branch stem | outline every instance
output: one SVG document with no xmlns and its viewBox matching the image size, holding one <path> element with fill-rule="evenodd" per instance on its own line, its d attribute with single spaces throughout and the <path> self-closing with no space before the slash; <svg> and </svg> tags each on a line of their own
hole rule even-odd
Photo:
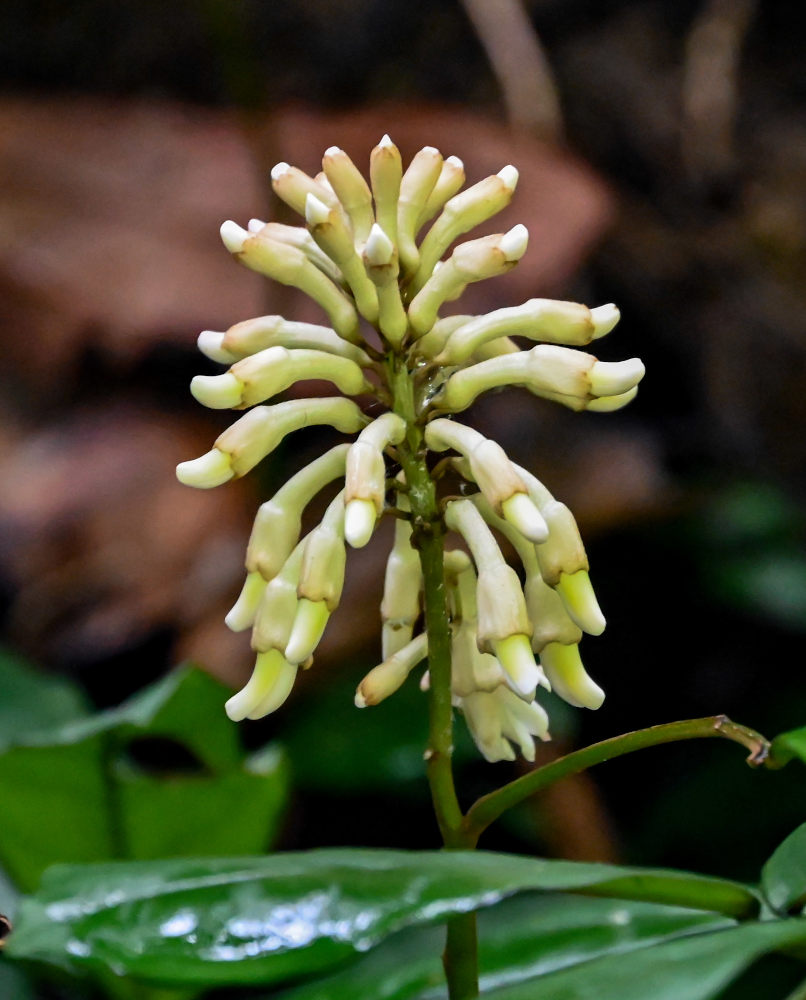
<svg viewBox="0 0 806 1000">
<path fill-rule="evenodd" d="M 481 834 L 506 811 L 542 789 L 567 776 L 581 772 L 595 765 L 648 747 L 685 740 L 705 738 L 720 738 L 730 740 L 746 747 L 749 752 L 748 763 L 753 766 L 766 764 L 769 752 L 769 742 L 756 731 L 735 723 L 723 715 L 669 723 L 621 735 L 578 750 L 533 771 L 478 799 L 465 816 L 464 831 L 467 843 L 475 846 Z"/>
</svg>

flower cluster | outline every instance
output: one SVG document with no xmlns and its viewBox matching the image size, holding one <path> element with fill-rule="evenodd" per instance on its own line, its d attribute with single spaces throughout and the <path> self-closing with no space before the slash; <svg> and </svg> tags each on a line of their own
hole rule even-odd
<svg viewBox="0 0 806 1000">
<path fill-rule="evenodd" d="M 295 475 L 258 511 L 247 547 L 245 584 L 226 621 L 233 630 L 250 630 L 257 657 L 251 680 L 225 706 L 232 720 L 262 717 L 285 702 L 300 667 L 307 668 L 343 589 L 347 548 L 364 546 L 385 511 L 396 515 L 394 543 L 388 558 L 382 606 L 382 661 L 358 685 L 356 705 L 373 706 L 394 692 L 428 655 L 428 635 L 421 621 L 423 583 L 417 532 L 435 527 L 424 522 L 418 467 L 433 485 L 462 481 L 462 490 L 442 491 L 438 530 L 453 532 L 465 543 L 444 552 L 444 580 L 452 649 L 452 693 L 482 754 L 490 761 L 514 758 L 513 744 L 533 760 L 535 738 L 548 739 L 547 714 L 535 698 L 538 687 L 552 689 L 572 705 L 597 709 L 605 696 L 583 668 L 578 649 L 583 632 L 599 635 L 605 623 L 590 584 L 587 558 L 572 514 L 531 473 L 513 463 L 498 444 L 451 417 L 489 389 L 512 384 L 576 410 L 612 411 L 631 401 L 645 369 L 638 359 L 608 364 L 579 349 L 612 330 L 620 317 L 617 308 L 537 299 L 479 316 L 440 314 L 470 283 L 508 272 L 525 253 L 529 236 L 524 226 L 450 246 L 510 203 L 519 175 L 511 165 L 465 189 L 462 161 L 426 146 L 404 169 L 398 149 L 386 135 L 371 153 L 369 184 L 343 150 L 331 146 L 316 178 L 282 162 L 270 173 L 275 194 L 305 219 L 305 228 L 251 220 L 247 230 L 230 221 L 220 227 L 224 244 L 243 265 L 308 294 L 326 313 L 330 325 L 319 326 L 268 315 L 238 323 L 223 333 L 204 331 L 198 339 L 202 353 L 229 368 L 223 375 L 194 377 L 190 391 L 205 406 L 247 411 L 218 437 L 209 453 L 177 467 L 181 482 L 206 489 L 248 473 L 295 429 L 324 423 L 355 438 L 326 452 Z M 300 379 L 327 380 L 339 395 L 266 403 Z M 342 484 L 318 525 L 300 540 L 303 511 L 318 493 L 336 481 Z M 522 564 L 522 577 L 503 558 L 498 538 L 506 538 Z M 354 398 L 371 401 L 372 420 Z M 514 337 L 540 343 L 527 350 Z"/>
</svg>

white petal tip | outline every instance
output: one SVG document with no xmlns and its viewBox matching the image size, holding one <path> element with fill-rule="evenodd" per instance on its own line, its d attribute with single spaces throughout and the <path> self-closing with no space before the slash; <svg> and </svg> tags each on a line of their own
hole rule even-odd
<svg viewBox="0 0 806 1000">
<path fill-rule="evenodd" d="M 332 157 L 339 156 L 343 153 L 340 147 L 334 145 L 329 147 L 325 150 L 324 157 Z"/>
<path fill-rule="evenodd" d="M 237 359 L 235 355 L 223 348 L 224 333 L 210 330 L 204 330 L 199 335 L 197 339 L 197 346 L 201 353 L 210 359 L 221 364 L 231 364 Z"/>
<path fill-rule="evenodd" d="M 177 479 L 185 485 L 203 489 L 212 488 L 228 481 L 234 477 L 230 462 L 229 456 L 216 448 L 196 459 L 181 463 L 176 468 Z"/>
<path fill-rule="evenodd" d="M 449 165 L 453 168 L 459 170 L 464 170 L 464 164 L 462 160 L 456 156 L 452 155 L 446 158 L 445 163 Z"/>
<path fill-rule="evenodd" d="M 547 541 L 549 534 L 549 529 L 538 508 L 526 493 L 516 493 L 502 503 L 502 512 L 505 519 L 525 537 L 535 543 L 541 543 Z"/>
<path fill-rule="evenodd" d="M 516 262 L 523 256 L 527 249 L 529 236 L 527 228 L 522 224 L 518 224 L 502 236 L 499 245 L 502 252 L 506 260 L 510 262 Z"/>
<path fill-rule="evenodd" d="M 374 266 L 382 266 L 387 265 L 391 262 L 394 252 L 394 245 L 377 222 L 371 228 L 364 250 L 364 254 L 368 263 Z"/>
<path fill-rule="evenodd" d="M 595 397 L 609 397 L 620 396 L 636 387 L 645 375 L 645 366 L 639 358 L 633 358 L 618 362 L 595 362 L 589 373 L 591 391 Z"/>
<path fill-rule="evenodd" d="M 320 640 L 329 618 L 329 612 L 324 601 L 312 601 L 304 598 L 299 601 L 289 641 L 284 652 L 285 659 L 292 664 L 302 664 L 312 655 Z"/>
<path fill-rule="evenodd" d="M 306 197 L 305 208 L 305 217 L 308 225 L 314 227 L 328 222 L 330 213 L 328 207 L 319 199 L 313 194 L 309 192 Z"/>
<path fill-rule="evenodd" d="M 232 220 L 228 220 L 223 223 L 220 228 L 220 236 L 226 248 L 232 253 L 238 253 L 242 251 L 244 244 L 249 237 L 250 233 Z"/>
<path fill-rule="evenodd" d="M 255 233 L 261 230 L 266 224 L 264 221 L 256 218 L 253 218 L 249 220 L 247 228 L 250 233 Z"/>
<path fill-rule="evenodd" d="M 355 707 L 361 709 L 367 707 L 367 703 L 362 693 L 357 689 L 354 699 L 354 703 Z"/>
<path fill-rule="evenodd" d="M 385 148 L 394 147 L 394 144 L 389 135 L 390 134 L 384 134 L 378 144 L 379 148 Z"/>
<path fill-rule="evenodd" d="M 373 501 L 359 499 L 353 499 L 347 503 L 345 508 L 344 531 L 346 541 L 354 548 L 363 548 L 371 538 L 376 523 L 376 510 Z"/>
<path fill-rule="evenodd" d="M 290 165 L 286 162 L 283 161 L 278 163 L 271 169 L 270 176 L 273 181 L 277 180 L 290 170 Z"/>
<path fill-rule="evenodd" d="M 196 376 L 191 380 L 190 389 L 192 395 L 202 404 L 213 409 L 226 409 L 241 405 L 244 387 L 242 382 L 233 374 L 228 372 L 218 376 Z"/>
<path fill-rule="evenodd" d="M 594 332 L 593 339 L 597 339 L 604 336 L 611 331 L 616 326 L 620 319 L 620 311 L 612 302 L 592 309 L 590 311 L 594 326 Z"/>
<path fill-rule="evenodd" d="M 422 148 L 421 152 L 426 153 L 432 155 L 440 155 L 439 151 L 436 147 L 430 146 L 426 146 Z"/>
<path fill-rule="evenodd" d="M 519 177 L 519 171 L 512 165 L 507 165 L 498 172 L 497 176 L 501 179 L 504 184 L 510 191 L 514 191 L 517 185 Z"/>
</svg>

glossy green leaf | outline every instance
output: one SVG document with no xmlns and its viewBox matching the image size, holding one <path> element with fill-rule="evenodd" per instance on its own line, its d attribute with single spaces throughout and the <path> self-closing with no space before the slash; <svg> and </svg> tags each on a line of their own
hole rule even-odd
<svg viewBox="0 0 806 1000">
<path fill-rule="evenodd" d="M 702 933 L 735 925 L 732 920 L 712 914 L 652 904 L 548 894 L 539 896 L 529 892 L 478 914 L 480 982 L 481 993 L 538 977 L 607 954 L 641 949 L 686 934 Z M 441 928 L 414 929 L 393 936 L 364 957 L 332 975 L 285 992 L 278 1000 L 428 1000 L 447 997 L 441 961 L 445 933 Z"/>
<path fill-rule="evenodd" d="M 9 946 L 12 955 L 75 968 L 113 969 L 142 979 L 178 984 L 241 984 L 273 982 L 326 969 L 407 926 L 437 922 L 459 912 L 491 906 L 507 896 L 523 890 L 574 890 L 591 894 L 649 900 L 698 902 L 702 909 L 746 914 L 756 908 L 756 897 L 741 885 L 684 873 L 622 868 L 608 865 L 547 861 L 491 853 L 368 851 L 336 849 L 256 858 L 191 860 L 61 867 L 48 871 L 38 894 L 23 901 L 17 927 Z"/>
<path fill-rule="evenodd" d="M 247 759 L 238 743 L 237 729 L 222 712 L 228 689 L 198 669 L 179 669 L 116 709 L 47 726 L 13 730 L 0 745 L 0 799 L 4 804 L 0 835 L 0 862 L 17 884 L 26 889 L 34 887 L 45 868 L 57 862 L 86 862 L 115 858 L 139 858 L 194 853 L 203 855 L 252 853 L 267 848 L 279 827 L 288 794 L 289 776 L 286 757 L 276 749 Z M 180 747 L 195 765 L 193 773 L 149 772 L 126 755 L 128 746 L 160 738 Z"/>
<path fill-rule="evenodd" d="M 648 1000 L 711 1000 L 745 969 L 764 954 L 806 942 L 806 920 L 788 920 L 764 923 L 751 923 L 727 929 L 687 936 L 623 954 L 610 954 L 548 975 L 537 980 L 532 977 L 485 993 L 485 1000 L 535 1000 L 536 994 L 542 1000 Z"/>
<path fill-rule="evenodd" d="M 781 914 L 790 913 L 802 908 L 806 900 L 806 824 L 803 824 L 784 840 L 772 854 L 762 870 L 761 888 L 767 901 L 772 909 Z"/>
</svg>

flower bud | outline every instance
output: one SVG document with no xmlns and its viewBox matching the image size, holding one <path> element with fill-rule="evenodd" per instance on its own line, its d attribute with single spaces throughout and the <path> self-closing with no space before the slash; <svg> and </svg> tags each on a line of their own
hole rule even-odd
<svg viewBox="0 0 806 1000">
<path fill-rule="evenodd" d="M 443 162 L 440 174 L 418 218 L 416 232 L 439 212 L 441 211 L 446 202 L 460 190 L 465 181 L 464 163 L 457 156 L 449 156 Z"/>
<path fill-rule="evenodd" d="M 336 209 L 331 209 L 312 194 L 308 194 L 306 202 L 305 216 L 314 239 L 323 252 L 338 266 L 353 294 L 358 310 L 369 322 L 374 323 L 378 314 L 377 294 L 374 286 L 367 276 L 361 261 L 356 252 L 352 235 L 342 217 Z"/>
<path fill-rule="evenodd" d="M 251 627 L 255 620 L 255 616 L 266 587 L 266 581 L 260 573 L 254 572 L 249 572 L 234 606 L 225 617 L 225 623 L 233 632 L 239 632 Z"/>
<path fill-rule="evenodd" d="M 418 226 L 419 217 L 425 209 L 429 197 L 441 173 L 443 161 L 441 154 L 434 147 L 426 146 L 415 155 L 402 177 L 397 212 L 397 240 L 401 266 L 406 273 L 411 274 L 416 270 L 419 260 L 419 252 L 414 241 Z"/>
<path fill-rule="evenodd" d="M 447 365 L 461 363 L 474 355 L 483 344 L 502 336 L 523 336 L 535 341 L 580 346 L 588 344 L 598 335 L 597 318 L 601 317 L 599 327 L 606 326 L 611 320 L 613 326 L 620 316 L 614 306 L 599 307 L 600 310 L 615 310 L 615 320 L 610 312 L 601 313 L 577 303 L 534 298 L 519 306 L 500 309 L 477 317 L 455 330 L 435 359 L 437 363 Z"/>
<path fill-rule="evenodd" d="M 258 719 L 277 709 L 284 703 L 291 691 L 296 675 L 297 667 L 289 663 L 275 649 L 265 653 L 258 654 L 252 676 L 244 688 L 226 702 L 225 711 L 231 720 L 237 722 L 246 718 Z"/>
<path fill-rule="evenodd" d="M 332 146 L 325 153 L 323 159 L 323 169 L 339 201 L 347 213 L 351 223 L 356 247 L 361 247 L 366 240 L 374 220 L 371 192 L 363 176 L 347 154 L 338 147 Z"/>
<path fill-rule="evenodd" d="M 255 518 L 247 549 L 246 568 L 250 574 L 257 572 L 261 574 L 264 580 L 270 580 L 279 572 L 298 541 L 301 529 L 302 514 L 305 508 L 323 487 L 344 473 L 349 446 L 347 443 L 336 446 L 307 465 L 288 480 L 275 494 L 272 498 L 261 505 Z"/>
<path fill-rule="evenodd" d="M 594 710 L 599 708 L 604 701 L 605 693 L 588 675 L 582 664 L 577 644 L 562 644 L 558 642 L 552 642 L 545 646 L 540 655 L 540 661 L 551 682 L 553 690 L 569 704 L 575 707 L 584 707 Z"/>
<path fill-rule="evenodd" d="M 467 242 L 459 245 L 448 260 L 434 271 L 412 300 L 408 310 L 409 323 L 416 334 L 422 335 L 431 329 L 437 319 L 438 311 L 444 302 L 461 294 L 467 284 L 506 273 L 514 267 L 526 251 L 528 243 L 528 232 L 524 225 L 517 225 L 507 232 Z"/>
<path fill-rule="evenodd" d="M 387 412 L 364 428 L 349 450 L 346 463 L 345 494 L 346 515 L 345 532 L 348 542 L 354 547 L 361 547 L 368 541 L 377 518 L 383 511 L 385 495 L 386 471 L 384 452 L 389 445 L 399 443 L 405 434 L 406 424 L 402 418 L 391 412 Z"/>
<path fill-rule="evenodd" d="M 361 369 L 354 361 L 318 350 L 295 349 L 291 350 L 278 346 L 271 347 L 236 362 L 226 374 L 211 376 L 195 376 L 191 382 L 191 392 L 199 402 L 212 408 L 242 408 L 259 403 L 283 391 L 299 380 L 321 379 L 333 382 L 339 390 L 347 395 L 356 395 L 372 388 L 365 378 Z"/>
<path fill-rule="evenodd" d="M 272 187 L 276 195 L 299 215 L 304 217 L 306 201 L 308 194 L 312 194 L 326 204 L 332 207 L 338 205 L 338 200 L 331 190 L 315 180 L 301 170 L 282 161 L 274 166 L 271 171 L 271 177 Z"/>
<path fill-rule="evenodd" d="M 358 342 L 360 338 L 357 313 L 353 304 L 340 288 L 311 262 L 303 251 L 259 234 L 249 234 L 234 223 L 226 222 L 221 227 L 222 240 L 235 257 L 248 267 L 283 284 L 298 288 L 320 305 L 327 313 L 333 327 L 339 335 L 352 342 Z"/>
<path fill-rule="evenodd" d="M 370 279 L 376 287 L 378 299 L 378 323 L 380 331 L 387 341 L 394 346 L 400 346 L 408 328 L 408 320 L 402 301 L 398 279 L 399 269 L 396 248 L 377 223 L 372 226 L 364 249 L 363 258 L 364 266 Z"/>
<path fill-rule="evenodd" d="M 549 532 L 540 511 L 528 496 L 526 485 L 500 445 L 459 422 L 439 417 L 427 425 L 425 432 L 426 443 L 431 450 L 440 451 L 452 448 L 467 458 L 470 468 L 470 475 L 494 510 L 501 515 L 532 541 L 545 541 Z"/>
<path fill-rule="evenodd" d="M 514 167 L 508 165 L 496 175 L 488 177 L 467 189 L 450 198 L 420 246 L 420 264 L 412 282 L 412 289 L 416 291 L 422 288 L 432 273 L 435 265 L 447 249 L 458 237 L 501 211 L 510 201 L 517 185 L 518 173 Z"/>
<path fill-rule="evenodd" d="M 337 264 L 319 247 L 308 230 L 299 226 L 291 226 L 275 222 L 269 222 L 257 228 L 248 227 L 249 232 L 259 234 L 285 245 L 301 250 L 313 265 L 327 276 L 337 285 L 341 286 L 345 284 L 345 278 Z"/>
<path fill-rule="evenodd" d="M 206 489 L 221 485 L 236 476 L 231 464 L 231 459 L 229 454 L 215 447 L 212 450 L 196 459 L 179 463 L 176 468 L 177 479 L 183 484 L 197 488 Z"/>
<path fill-rule="evenodd" d="M 221 434 L 215 441 L 213 452 L 223 456 L 210 459 L 203 455 L 204 461 L 209 463 L 211 469 L 206 485 L 213 486 L 230 478 L 243 476 L 276 448 L 287 434 L 306 426 L 327 424 L 344 433 L 354 433 L 366 423 L 366 419 L 353 401 L 340 397 L 325 397 L 314 399 L 297 399 L 269 406 L 258 406 L 247 412 Z M 193 462 L 181 463 L 176 472 L 181 481 L 196 485 L 181 477 L 188 474 L 189 468 L 202 460 L 198 459 Z M 225 460 L 230 474 L 224 479 Z M 196 473 L 193 468 L 189 473 L 195 477 Z"/>
<path fill-rule="evenodd" d="M 223 334 L 205 331 L 199 337 L 199 347 L 208 357 L 226 364 L 230 364 L 268 348 L 278 346 L 290 349 L 308 349 L 321 351 L 347 358 L 362 366 L 368 365 L 370 360 L 365 351 L 345 340 L 329 327 L 313 324 L 289 321 L 280 316 L 273 315 L 259 317 L 234 324 Z"/>
<path fill-rule="evenodd" d="M 251 639 L 253 649 L 259 652 L 263 652 L 273 649 L 283 652 L 288 644 L 298 605 L 298 597 L 297 593 L 305 542 L 297 544 L 278 572 L 267 584 L 256 612 Z"/>
<path fill-rule="evenodd" d="M 359 684 L 355 696 L 355 706 L 361 708 L 376 705 L 400 688 L 414 667 L 425 659 L 428 651 L 426 634 L 422 633 L 370 671 Z"/>
<path fill-rule="evenodd" d="M 420 614 L 420 592 L 422 588 L 422 576 L 419 555 L 411 544 L 411 524 L 407 519 L 399 518 L 395 521 L 394 542 L 386 563 L 383 597 L 380 610 L 382 622 L 382 654 L 385 661 L 411 641 L 414 626 Z M 402 494 L 398 497 L 398 506 L 402 509 L 408 509 L 408 504 Z"/>
<path fill-rule="evenodd" d="M 370 158 L 370 181 L 375 204 L 376 221 L 393 244 L 397 245 L 397 211 L 402 175 L 402 163 L 400 153 L 388 135 L 384 135 L 378 145 L 372 150 Z"/>
</svg>

